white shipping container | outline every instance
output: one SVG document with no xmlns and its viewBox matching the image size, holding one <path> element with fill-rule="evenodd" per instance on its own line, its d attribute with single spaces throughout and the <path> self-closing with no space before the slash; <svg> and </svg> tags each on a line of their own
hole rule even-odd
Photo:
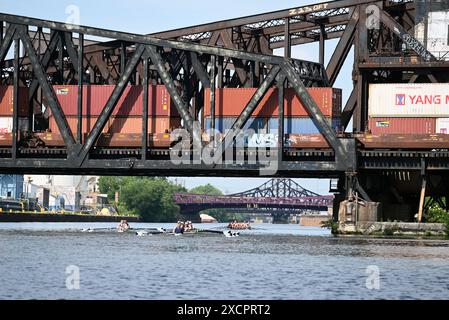
<svg viewBox="0 0 449 320">
<path fill-rule="evenodd" d="M 369 87 L 369 117 L 421 117 L 444 118 L 449 117 L 449 84 L 371 84 Z"/>
<path fill-rule="evenodd" d="M 439 134 L 449 134 L 449 118 L 438 118 L 436 124 L 436 133 Z"/>
</svg>

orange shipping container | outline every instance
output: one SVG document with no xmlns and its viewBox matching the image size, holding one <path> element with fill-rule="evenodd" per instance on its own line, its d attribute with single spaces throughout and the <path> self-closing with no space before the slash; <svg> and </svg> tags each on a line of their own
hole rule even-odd
<svg viewBox="0 0 449 320">
<path fill-rule="evenodd" d="M 13 116 L 14 98 L 14 86 L 0 86 L 0 116 Z M 24 87 L 20 87 L 19 92 L 19 108 L 18 112 L 20 117 L 28 117 L 28 98 L 29 92 L 28 88 Z"/>
<path fill-rule="evenodd" d="M 112 117 L 107 121 L 102 133 L 135 134 L 142 134 L 142 117 Z M 148 118 L 148 133 L 164 133 L 180 127 L 181 125 L 181 118 L 161 117 Z M 83 134 L 90 133 L 99 117 L 90 117 L 92 118 L 83 117 Z M 76 135 L 78 126 L 78 121 L 77 117 L 67 117 L 67 121 L 72 131 L 73 135 Z M 54 117 L 49 117 L 49 128 L 51 132 L 59 134 L 60 132 Z"/>
<path fill-rule="evenodd" d="M 93 128 L 95 124 L 98 119 L 97 117 L 84 117 L 82 127 L 83 133 L 89 133 Z M 73 117 L 67 117 L 66 119 L 69 126 L 72 131 L 72 133 L 74 136 L 77 134 L 78 126 L 78 119 L 79 118 L 71 116 Z M 54 133 L 59 134 L 60 132 L 59 128 L 54 117 L 52 115 L 49 119 L 49 128 L 52 133 Z M 103 131 L 105 133 L 107 133 L 109 129 L 109 121 L 108 121 Z"/>
<path fill-rule="evenodd" d="M 110 119 L 110 124 L 109 128 L 108 133 L 118 133 L 127 134 L 142 133 L 142 117 L 114 117 Z M 148 133 L 162 133 L 169 132 L 180 127 L 181 125 L 181 118 L 163 117 L 154 117 L 148 119 Z"/>
<path fill-rule="evenodd" d="M 235 117 L 239 116 L 257 90 L 256 88 L 225 88 L 216 90 L 216 102 L 215 111 L 216 117 Z M 341 114 L 342 100 L 342 93 L 341 89 L 327 88 L 307 88 L 308 92 L 326 117 L 339 117 Z M 251 117 L 276 117 L 279 115 L 278 94 L 278 90 L 271 87 Z M 285 117 L 303 117 L 308 116 L 308 113 L 298 98 L 294 89 L 289 88 L 285 90 Z M 205 117 L 210 116 L 211 110 L 210 89 L 206 89 L 205 94 Z"/>
<path fill-rule="evenodd" d="M 112 85 L 85 85 L 83 88 L 83 116 L 99 116 L 103 110 L 115 87 Z M 143 86 L 127 86 L 124 92 L 113 111 L 113 116 L 141 116 L 143 111 Z M 151 85 L 148 92 L 149 112 L 149 116 L 173 116 L 177 117 L 178 113 L 176 107 L 171 102 L 170 96 L 165 86 L 160 85 L 156 86 Z M 58 85 L 53 87 L 59 102 L 66 116 L 76 116 L 78 113 L 78 86 L 62 86 Z"/>
</svg>

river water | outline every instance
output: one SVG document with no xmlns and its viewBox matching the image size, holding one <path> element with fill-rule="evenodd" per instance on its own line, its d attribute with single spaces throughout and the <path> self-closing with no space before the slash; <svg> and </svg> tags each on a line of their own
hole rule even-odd
<svg viewBox="0 0 449 320">
<path fill-rule="evenodd" d="M 449 243 L 444 241 L 366 239 L 358 238 L 334 238 L 325 230 L 318 228 L 307 228 L 294 225 L 256 225 L 255 230 L 242 232 L 239 238 L 227 238 L 218 234 L 201 234 L 176 237 L 168 234 L 138 237 L 133 233 L 100 232 L 84 233 L 80 229 L 115 227 L 115 224 L 15 223 L 2 223 L 0 227 L 0 299 L 151 299 L 254 300 L 343 299 L 449 299 Z M 130 224 L 132 228 L 170 227 L 174 225 Z M 222 225 L 207 224 L 198 228 L 218 230 Z M 79 272 L 79 282 L 73 280 Z"/>
</svg>

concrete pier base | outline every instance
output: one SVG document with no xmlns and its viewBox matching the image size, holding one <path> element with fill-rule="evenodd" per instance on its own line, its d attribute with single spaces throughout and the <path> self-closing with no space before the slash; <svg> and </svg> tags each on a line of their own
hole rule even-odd
<svg viewBox="0 0 449 320">
<path fill-rule="evenodd" d="M 359 222 L 355 223 L 341 223 L 339 226 L 339 234 L 356 234 L 371 235 L 394 236 L 445 236 L 446 228 L 444 224 L 432 223 L 418 223 L 396 222 Z"/>
</svg>

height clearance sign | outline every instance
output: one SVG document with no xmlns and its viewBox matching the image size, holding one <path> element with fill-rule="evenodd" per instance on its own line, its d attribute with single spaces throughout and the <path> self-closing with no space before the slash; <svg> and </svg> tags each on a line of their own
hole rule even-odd
<svg viewBox="0 0 449 320">
<path fill-rule="evenodd" d="M 369 117 L 440 117 L 449 118 L 449 84 L 371 84 L 369 88 Z"/>
</svg>

